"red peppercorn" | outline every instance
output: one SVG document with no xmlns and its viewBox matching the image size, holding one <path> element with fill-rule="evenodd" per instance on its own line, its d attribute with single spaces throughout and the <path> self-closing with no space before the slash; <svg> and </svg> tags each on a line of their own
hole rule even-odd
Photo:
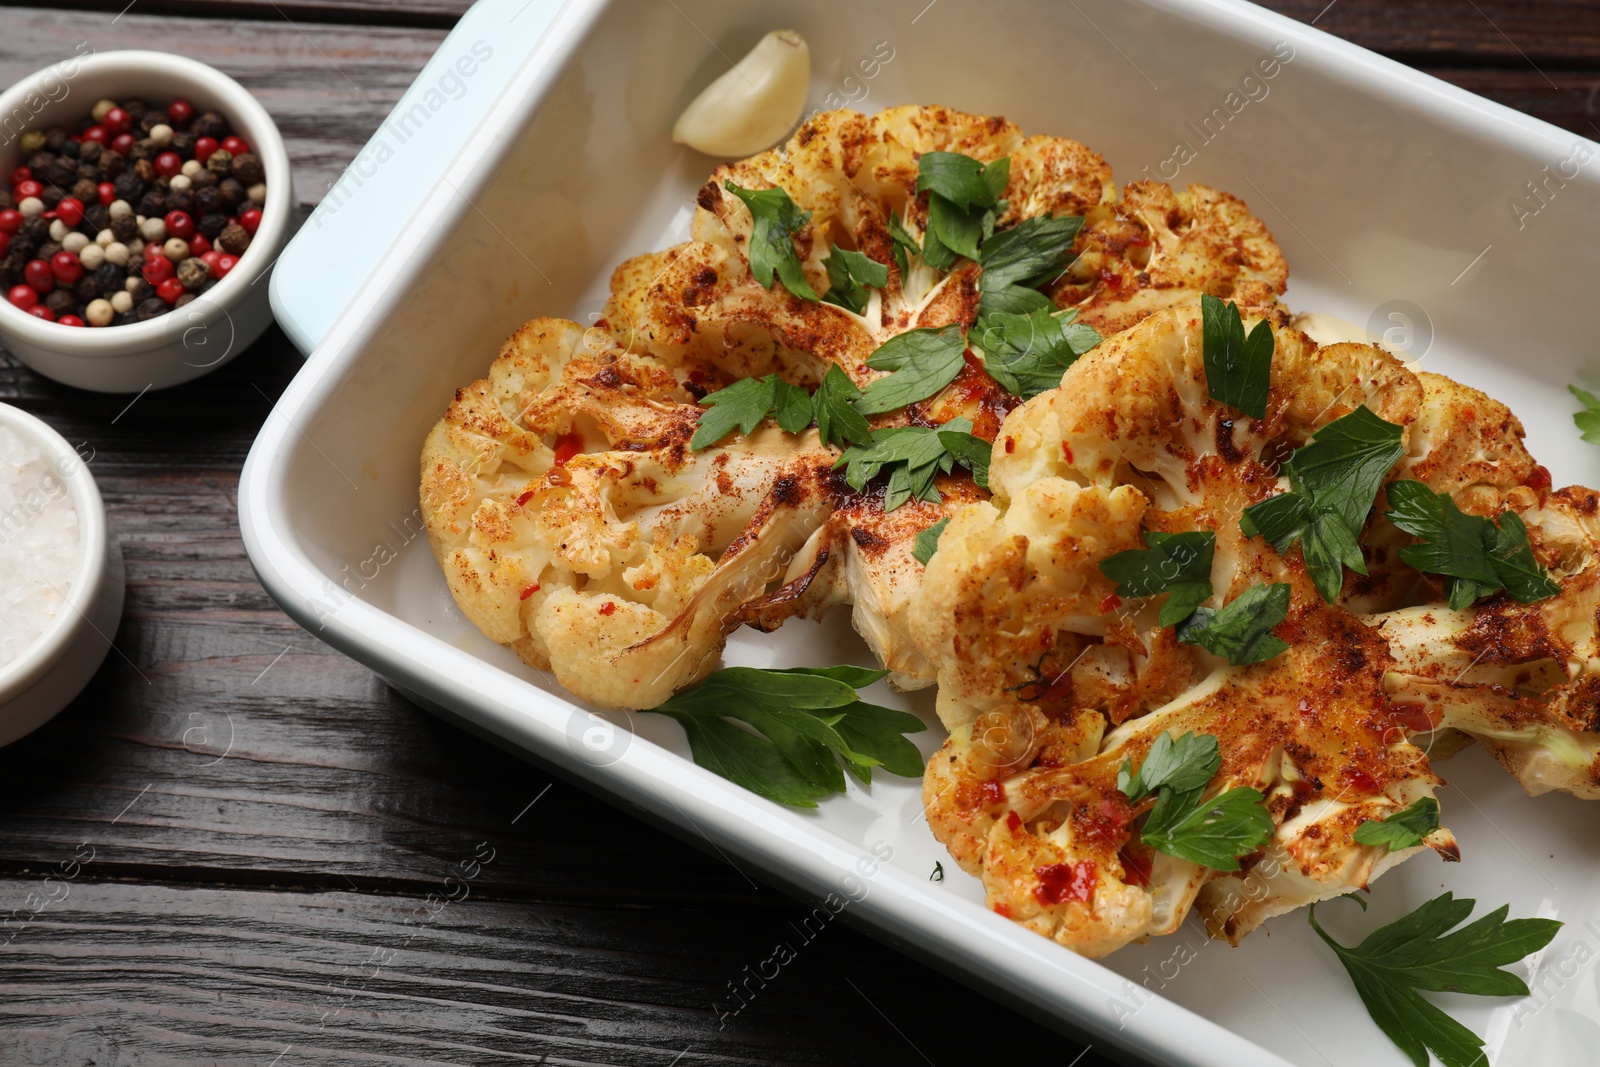
<svg viewBox="0 0 1600 1067">
<path fill-rule="evenodd" d="M 165 256 L 159 254 L 147 259 L 141 269 L 142 274 L 146 281 L 155 286 L 173 278 L 175 270 L 174 265 Z"/>
<path fill-rule="evenodd" d="M 11 184 L 14 187 L 22 183 L 33 179 L 33 174 L 30 167 L 26 166 L 19 166 L 11 173 Z"/>
<path fill-rule="evenodd" d="M 250 209 L 241 213 L 239 217 L 239 224 L 252 236 L 256 234 L 262 218 L 262 212 L 255 209 Z"/>
<path fill-rule="evenodd" d="M 170 277 L 156 285 L 156 295 L 169 305 L 174 304 L 186 292 L 183 285 L 176 277 Z"/>
<path fill-rule="evenodd" d="M 235 157 L 250 152 L 250 148 L 246 142 L 237 136 L 229 136 L 222 141 L 220 147 Z"/>
<path fill-rule="evenodd" d="M 221 254 L 214 250 L 209 249 L 204 252 L 199 254 L 199 258 L 204 262 L 212 276 L 218 278 L 222 277 L 218 266 Z"/>
<path fill-rule="evenodd" d="M 212 244 L 204 235 L 197 232 L 191 237 L 186 239 L 189 245 L 191 255 L 200 256 L 212 251 Z M 3 250 L 0 250 L 0 256 L 4 256 Z"/>
<path fill-rule="evenodd" d="M 38 294 L 30 287 L 26 285 L 14 285 L 8 292 L 8 299 L 11 304 L 21 309 L 26 310 L 38 303 Z"/>
<path fill-rule="evenodd" d="M 102 182 L 97 185 L 97 198 L 99 203 L 104 206 L 108 206 L 114 202 L 117 198 L 114 184 L 110 182 Z"/>
<path fill-rule="evenodd" d="M 214 273 L 219 279 L 224 277 L 234 268 L 238 261 L 238 257 L 226 253 L 219 255 L 214 268 Z"/>
<path fill-rule="evenodd" d="M 43 304 L 35 304 L 27 309 L 27 313 L 43 320 L 51 322 L 55 321 L 55 314 L 50 308 Z"/>
<path fill-rule="evenodd" d="M 117 106 L 108 110 L 101 122 L 102 126 L 116 133 L 128 133 L 131 127 L 131 116 L 123 107 Z"/>
<path fill-rule="evenodd" d="M 14 198 L 18 201 L 30 197 L 42 197 L 44 190 L 42 183 L 29 179 L 16 184 L 13 190 Z"/>
<path fill-rule="evenodd" d="M 75 283 L 82 277 L 84 270 L 82 263 L 74 253 L 63 250 L 52 256 L 49 262 L 51 271 L 57 282 L 63 285 L 71 285 Z"/>
<path fill-rule="evenodd" d="M 47 261 L 42 259 L 33 259 L 28 262 L 24 269 L 24 281 L 39 294 L 45 294 L 51 292 L 55 287 L 55 278 Z"/>
<path fill-rule="evenodd" d="M 193 118 L 194 112 L 193 106 L 185 100 L 179 99 L 172 102 L 167 109 L 169 117 L 174 124 L 181 125 L 188 123 Z"/>
<path fill-rule="evenodd" d="M 82 222 L 84 215 L 84 204 L 75 197 L 65 197 L 60 201 L 55 209 L 61 221 L 70 227 L 76 227 Z"/>
<path fill-rule="evenodd" d="M 57 210 L 52 209 L 42 213 L 41 217 L 47 222 L 53 222 L 59 217 Z"/>
<path fill-rule="evenodd" d="M 61 316 L 57 319 L 57 323 L 64 326 L 83 327 L 86 325 L 85 321 L 77 315 L 66 314 Z"/>
<path fill-rule="evenodd" d="M 11 235 L 3 231 L 0 231 L 0 257 L 4 257 L 8 251 L 11 239 Z"/>
<path fill-rule="evenodd" d="M 82 140 L 86 142 L 93 141 L 103 145 L 110 141 L 114 135 L 102 125 L 97 124 L 90 127 L 82 133 Z"/>
<path fill-rule="evenodd" d="M 9 234 L 15 233 L 21 226 L 25 217 L 16 209 L 0 210 L 0 231 Z"/>
<path fill-rule="evenodd" d="M 219 142 L 213 138 L 207 137 L 201 137 L 196 140 L 193 151 L 195 159 L 204 165 L 209 158 L 220 146 Z"/>
<path fill-rule="evenodd" d="M 125 133 L 118 135 L 111 140 L 108 147 L 116 153 L 125 157 L 129 155 L 135 143 L 135 139 L 131 134 Z"/>
<path fill-rule="evenodd" d="M 175 152 L 167 151 L 159 154 L 155 159 L 153 164 L 157 174 L 169 178 L 180 173 L 184 160 Z"/>
<path fill-rule="evenodd" d="M 183 211 L 172 211 L 165 216 L 165 223 L 166 233 L 169 238 L 177 238 L 189 241 L 193 236 L 195 231 L 193 220 L 189 214 Z"/>
<path fill-rule="evenodd" d="M 157 258 L 162 258 L 164 254 L 163 242 L 152 241 L 146 243 L 143 248 L 143 256 L 146 261 Z"/>
</svg>

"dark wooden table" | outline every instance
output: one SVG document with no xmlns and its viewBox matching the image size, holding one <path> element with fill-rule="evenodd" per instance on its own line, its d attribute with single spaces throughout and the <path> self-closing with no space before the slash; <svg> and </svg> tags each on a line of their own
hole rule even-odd
<svg viewBox="0 0 1600 1067">
<path fill-rule="evenodd" d="M 712 1006 L 746 967 L 767 958 L 802 912 L 800 904 L 420 710 L 289 622 L 256 583 L 240 543 L 234 500 L 242 461 L 271 404 L 301 364 L 284 335 L 274 330 L 228 367 L 201 382 L 138 399 L 87 394 L 49 383 L 0 352 L 0 395 L 95 449 L 93 467 L 128 563 L 128 601 L 115 653 L 75 704 L 40 732 L 0 752 L 0 914 L 32 915 L 0 949 L 0 1064 L 102 1065 L 537 1064 L 983 1064 L 997 1058 L 1091 1067 L 1111 1061 L 1032 1022 L 842 925 L 817 938 L 744 1012 L 721 1023 Z M 0 9 L 0 85 L 72 51 L 77 43 L 176 50 L 219 66 L 256 93 L 285 131 L 301 195 L 314 202 L 364 142 L 467 5 L 459 0 L 103 0 Z M 1600 2 L 1278 0 L 1269 6 L 1586 136 L 1600 137 Z"/>
</svg>

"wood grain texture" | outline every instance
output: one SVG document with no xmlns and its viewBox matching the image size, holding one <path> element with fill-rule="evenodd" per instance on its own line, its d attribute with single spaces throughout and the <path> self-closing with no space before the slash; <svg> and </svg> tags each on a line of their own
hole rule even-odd
<svg viewBox="0 0 1600 1067">
<path fill-rule="evenodd" d="M 0 753 L 0 1064 L 639 1064 L 958 1064 L 990 1062 L 1000 1034 L 1006 1055 L 1090 1067 L 1111 1062 L 1026 1020 L 837 922 L 807 944 L 794 929 L 803 907 L 745 874 L 424 713 L 286 619 L 253 578 L 238 535 L 234 496 L 247 447 L 300 361 L 277 330 L 209 379 L 137 400 L 81 393 L 40 379 L 0 352 L 0 399 L 31 411 L 96 451 L 92 465 L 129 564 L 129 598 L 115 653 L 74 706 L 40 732 Z M 258 95 L 286 133 L 302 202 L 316 201 L 425 62 L 465 0 L 145 0 L 111 26 L 123 3 L 94 0 L 71 9 L 0 9 L 0 85 L 89 40 L 98 48 L 155 46 L 219 65 Z M 1600 87 L 1599 4 L 1420 3 L 1279 0 L 1272 6 L 1457 83 L 1591 137 Z M 727 986 L 770 956 L 777 941 L 793 943 L 797 956 L 733 1018 Z M 460 880 L 485 845 L 495 858 Z"/>
</svg>

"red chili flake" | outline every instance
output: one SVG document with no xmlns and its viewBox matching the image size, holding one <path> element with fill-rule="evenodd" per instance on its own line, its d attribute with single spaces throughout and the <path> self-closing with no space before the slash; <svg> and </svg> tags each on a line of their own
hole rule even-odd
<svg viewBox="0 0 1600 1067">
<path fill-rule="evenodd" d="M 596 320 L 593 327 L 603 330 L 610 330 L 610 325 L 608 321 L 604 316 Z"/>
<path fill-rule="evenodd" d="M 1359 793 L 1370 794 L 1378 792 L 1380 788 L 1379 782 L 1369 774 L 1359 768 L 1352 767 L 1346 769 L 1345 776 L 1349 782 L 1352 789 Z"/>
<path fill-rule="evenodd" d="M 533 583 L 525 588 L 520 595 L 520 600 L 526 600 L 534 594 L 539 591 L 541 587 L 539 583 Z"/>
<path fill-rule="evenodd" d="M 1015 440 L 1008 436 L 1005 440 L 1005 450 L 1006 454 L 1010 454 L 1014 453 L 1015 447 Z"/>
<path fill-rule="evenodd" d="M 1062 444 L 1062 448 L 1066 461 L 1070 463 L 1074 461 L 1073 451 L 1068 443 L 1064 442 Z"/>
<path fill-rule="evenodd" d="M 1108 594 L 1100 603 L 1099 609 L 1102 614 L 1107 614 L 1114 611 L 1121 606 L 1122 602 L 1121 598 L 1115 593 Z"/>
<path fill-rule="evenodd" d="M 1418 703 L 1395 703 L 1390 705 L 1390 717 L 1396 723 L 1414 732 L 1426 732 L 1435 729 L 1442 719 L 1442 715 L 1436 716 L 1426 705 Z"/>
<path fill-rule="evenodd" d="M 1004 902 L 994 904 L 992 909 L 995 913 L 1003 918 L 1009 919 L 1013 916 L 1010 906 Z"/>
<path fill-rule="evenodd" d="M 530 499 L 534 496 L 534 491 L 530 489 L 519 495 L 515 503 L 519 507 L 525 506 Z"/>
<path fill-rule="evenodd" d="M 1069 902 L 1091 903 L 1094 895 L 1097 866 L 1094 861 L 1079 861 L 1037 867 L 1034 872 L 1040 883 L 1033 888 L 1034 897 L 1047 907 Z"/>
<path fill-rule="evenodd" d="M 1525 483 L 1528 487 L 1537 491 L 1547 489 L 1552 485 L 1552 477 L 1547 468 L 1542 465 L 1536 465 Z"/>
<path fill-rule="evenodd" d="M 583 438 L 581 433 L 574 431 L 557 437 L 554 449 L 556 466 L 564 466 L 567 462 L 581 451 L 583 446 Z"/>
<path fill-rule="evenodd" d="M 1124 880 L 1127 884 L 1141 887 L 1149 885 L 1151 881 L 1153 856 L 1143 849 L 1130 843 L 1119 850 L 1118 857 L 1124 868 Z"/>
<path fill-rule="evenodd" d="M 1017 832 L 1021 830 L 1023 824 L 1019 815 L 1014 811 L 1007 811 L 1006 824 L 1009 830 L 1013 832 Z"/>
<path fill-rule="evenodd" d="M 603 616 L 612 616 L 616 610 L 616 603 L 613 601 L 607 601 L 598 608 L 599 613 Z"/>
<path fill-rule="evenodd" d="M 1123 281 L 1119 275 L 1107 269 L 1103 268 L 1099 272 L 1101 281 L 1113 290 L 1120 290 L 1123 286 Z"/>
<path fill-rule="evenodd" d="M 987 803 L 1000 804 L 1005 801 L 1005 792 L 1003 784 L 998 780 L 991 779 L 984 781 L 980 787 Z"/>
</svg>

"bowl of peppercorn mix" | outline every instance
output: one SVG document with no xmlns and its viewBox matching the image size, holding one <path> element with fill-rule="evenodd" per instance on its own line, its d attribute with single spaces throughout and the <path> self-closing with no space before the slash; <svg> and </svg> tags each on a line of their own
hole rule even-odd
<svg viewBox="0 0 1600 1067">
<path fill-rule="evenodd" d="M 134 392 L 189 382 L 230 360 L 260 335 L 273 321 L 265 277 L 289 235 L 293 194 L 287 153 L 272 119 L 250 93 L 222 72 L 185 57 L 150 51 L 122 51 L 75 58 L 37 72 L 0 94 L 0 340 L 19 360 L 48 378 L 101 392 Z"/>
</svg>

